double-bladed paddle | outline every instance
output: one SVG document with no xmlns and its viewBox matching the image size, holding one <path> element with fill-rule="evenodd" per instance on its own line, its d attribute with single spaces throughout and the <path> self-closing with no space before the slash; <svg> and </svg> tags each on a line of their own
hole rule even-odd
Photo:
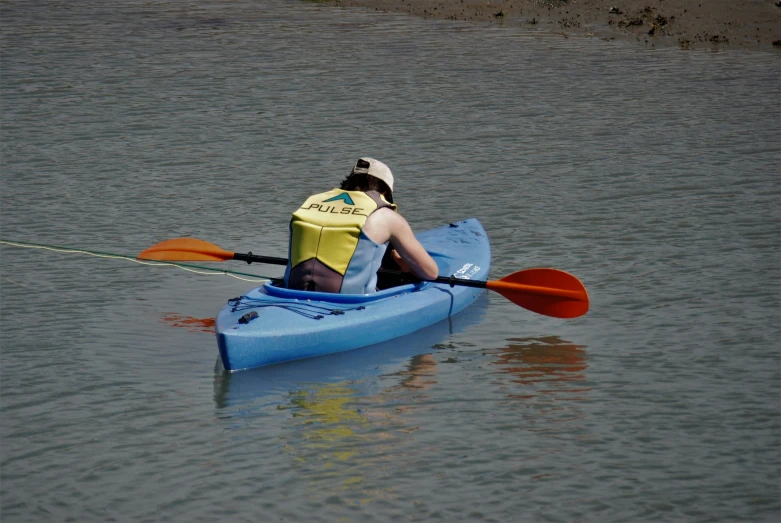
<svg viewBox="0 0 781 523">
<path fill-rule="evenodd" d="M 584 286 L 575 276 L 563 271 L 547 268 L 533 268 L 515 272 L 499 280 L 485 281 L 462 279 L 451 276 L 421 281 L 427 281 L 454 286 L 464 286 L 489 289 L 498 293 L 519 306 L 540 314 L 560 318 L 574 318 L 585 314 L 589 307 L 589 298 Z M 234 260 L 281 265 L 287 265 L 288 259 L 255 255 L 250 252 L 245 254 L 226 251 L 214 244 L 194 238 L 177 238 L 161 242 L 145 250 L 138 255 L 138 259 L 175 262 L 184 261 L 204 261 L 219 262 Z M 380 272 L 401 274 L 396 271 L 380 270 Z"/>
</svg>

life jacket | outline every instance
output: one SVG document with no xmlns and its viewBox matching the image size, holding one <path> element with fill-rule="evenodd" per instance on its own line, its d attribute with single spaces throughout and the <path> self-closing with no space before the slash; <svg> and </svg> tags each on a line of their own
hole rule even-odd
<svg viewBox="0 0 781 523">
<path fill-rule="evenodd" d="M 287 288 L 337 293 L 365 294 L 376 292 L 377 274 L 388 244 L 377 244 L 363 232 L 363 226 L 370 215 L 379 209 L 387 207 L 396 210 L 397 206 L 387 202 L 378 191 L 348 191 L 340 189 L 333 189 L 327 192 L 311 196 L 292 216 L 290 227 L 289 256 L 283 283 Z"/>
</svg>

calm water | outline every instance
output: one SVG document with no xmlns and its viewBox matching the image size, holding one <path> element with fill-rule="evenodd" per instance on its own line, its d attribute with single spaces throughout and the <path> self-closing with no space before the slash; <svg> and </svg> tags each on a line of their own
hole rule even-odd
<svg viewBox="0 0 781 523">
<path fill-rule="evenodd" d="M 553 266 L 576 274 L 591 292 L 592 311 L 568 322 L 535 315 L 493 294 L 451 321 L 380 347 L 232 375 L 216 370 L 217 348 L 207 323 L 225 301 L 253 285 L 224 275 L 206 276 L 117 260 L 0 245 L 2 344 L 0 375 L 0 516 L 4 522 L 31 521 L 775 521 L 781 512 L 781 302 L 781 62 L 776 54 L 651 50 L 615 43 L 331 8 L 289 0 L 217 2 L 40 2 L 0 2 L 2 97 L 2 238 L 133 255 L 162 239 L 192 235 L 240 252 L 285 256 L 289 214 L 305 197 L 339 182 L 358 155 L 375 155 L 393 168 L 401 211 L 418 230 L 474 215 L 482 221 L 493 243 L 493 279 L 526 267 Z M 233 263 L 225 267 L 275 277 L 281 268 Z"/>
</svg>

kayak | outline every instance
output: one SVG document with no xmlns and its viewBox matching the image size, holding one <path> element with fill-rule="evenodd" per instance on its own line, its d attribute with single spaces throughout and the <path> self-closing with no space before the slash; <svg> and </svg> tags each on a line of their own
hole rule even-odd
<svg viewBox="0 0 781 523">
<path fill-rule="evenodd" d="M 409 334 L 456 314 L 473 303 L 485 289 L 431 282 L 408 283 L 369 294 L 339 294 L 288 289 L 281 287 L 279 282 L 267 282 L 242 296 L 229 300 L 217 316 L 215 325 L 220 356 L 225 370 L 235 371 L 350 350 L 380 343 Z M 462 280 L 487 280 L 491 256 L 487 234 L 478 220 L 472 218 L 422 232 L 415 235 L 439 266 L 439 274 Z"/>
<path fill-rule="evenodd" d="M 397 372 L 406 364 L 415 364 L 414 358 L 432 352 L 434 346 L 481 323 L 484 319 L 489 306 L 489 296 L 484 292 L 474 303 L 459 313 L 412 333 L 364 348 L 336 353 L 235 372 L 223 372 L 224 368 L 218 356 L 214 384 L 214 400 L 221 407 L 236 405 L 241 406 L 242 415 L 251 415 L 253 400 L 282 390 L 289 391 L 305 390 L 315 391 L 324 387 L 349 387 L 351 395 L 364 396 L 376 395 L 384 387 L 380 378 Z M 265 402 L 255 402 L 254 407 L 262 410 L 266 407 Z"/>
<path fill-rule="evenodd" d="M 490 265 L 490 246 L 484 229 L 477 219 L 468 219 L 420 233 L 417 237 L 436 262 L 441 276 L 424 282 L 384 269 L 378 272 L 378 292 L 367 294 L 343 294 L 285 289 L 273 280 L 227 302 L 214 321 L 223 369 L 231 371 L 261 367 L 282 362 L 341 352 L 396 339 L 453 316 L 475 301 L 484 289 L 492 290 L 519 306 L 536 313 L 561 319 L 578 318 L 589 310 L 589 297 L 584 285 L 573 275 L 554 268 L 532 268 L 513 272 L 498 280 L 487 281 Z M 195 238 L 175 238 L 157 243 L 141 252 L 137 259 L 168 262 L 195 261 L 220 262 L 231 260 L 287 265 L 288 259 L 227 251 L 214 244 Z"/>
</svg>

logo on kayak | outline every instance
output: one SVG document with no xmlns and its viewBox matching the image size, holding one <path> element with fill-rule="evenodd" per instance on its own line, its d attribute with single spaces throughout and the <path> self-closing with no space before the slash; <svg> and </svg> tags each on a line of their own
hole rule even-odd
<svg viewBox="0 0 781 523">
<path fill-rule="evenodd" d="M 350 205 L 353 206 L 355 205 L 353 201 L 350 196 L 346 193 L 341 194 L 333 197 L 323 201 L 326 202 L 338 201 L 339 200 L 343 201 L 346 205 Z"/>
<path fill-rule="evenodd" d="M 474 265 L 470 263 L 464 264 L 464 266 L 454 273 L 453 277 L 460 279 L 471 279 L 482 269 L 478 266 Z"/>
</svg>

